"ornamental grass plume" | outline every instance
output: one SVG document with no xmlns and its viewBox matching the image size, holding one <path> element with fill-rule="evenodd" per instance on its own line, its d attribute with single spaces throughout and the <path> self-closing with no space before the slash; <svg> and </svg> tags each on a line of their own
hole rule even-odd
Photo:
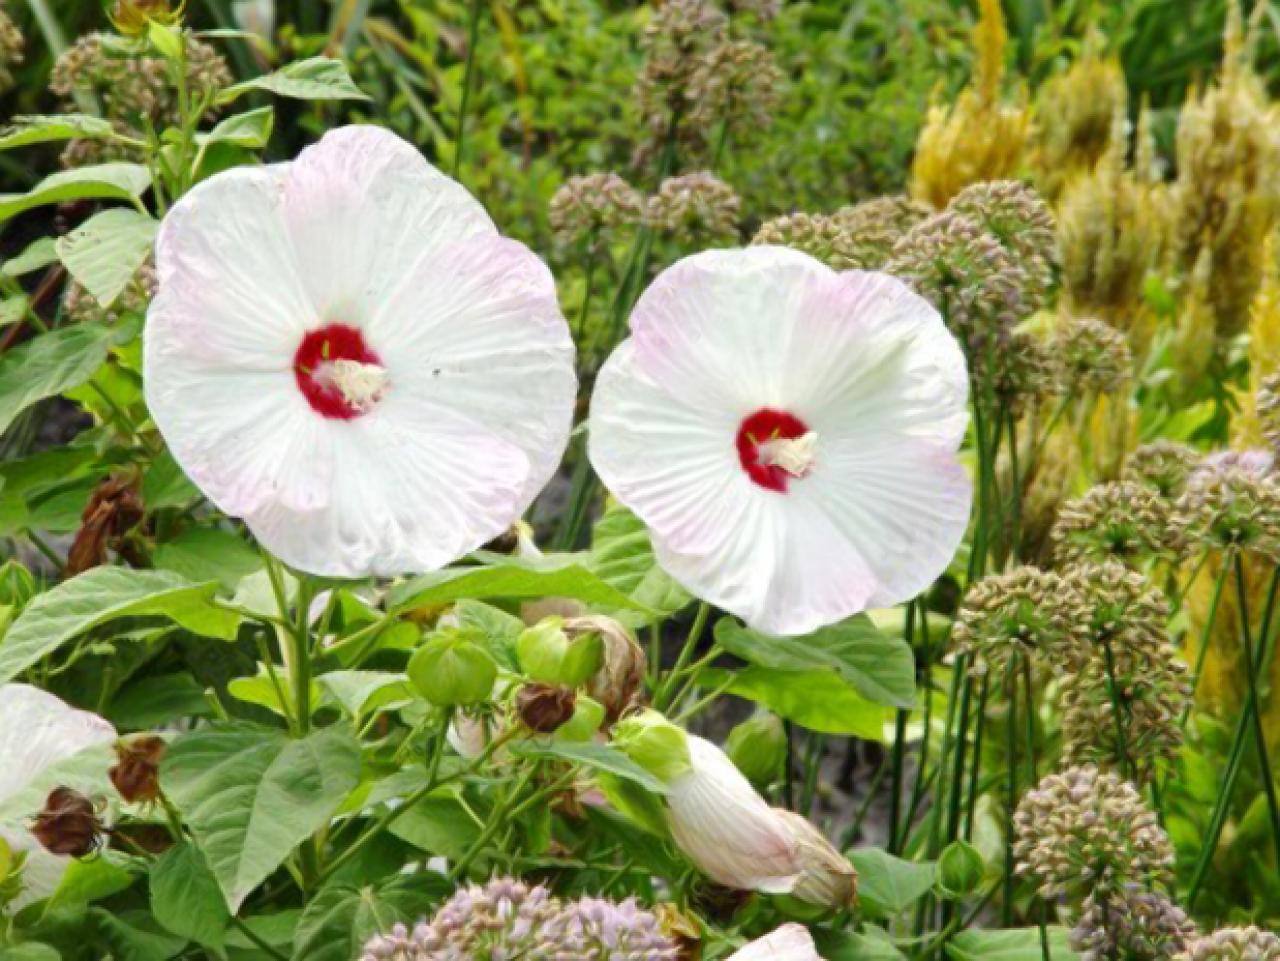
<svg viewBox="0 0 1280 961">
<path fill-rule="evenodd" d="M 1076 658 L 1081 649 L 1071 634 L 1073 606 L 1070 600 L 1072 585 L 1058 573 L 1023 565 L 1001 574 L 989 575 L 973 585 L 963 599 L 955 621 L 952 635 L 957 653 L 971 658 L 970 673 L 977 677 L 990 673 L 999 677 L 1012 664 L 1026 663 L 1037 668 L 1048 666 L 1055 670 L 1065 670 Z"/>
<path fill-rule="evenodd" d="M 94 33 L 81 37 L 57 58 L 50 77 L 50 90 L 63 100 L 63 107 L 74 112 L 77 108 L 77 99 L 87 97 L 102 105 L 103 115 L 123 134 L 142 140 L 149 126 L 159 130 L 178 123 L 180 118 L 177 88 L 171 77 L 171 65 L 165 58 L 147 53 L 145 46 L 124 44 L 106 34 Z M 189 36 L 186 40 L 186 85 L 194 103 L 206 104 L 206 117 L 217 111 L 212 104 L 214 95 L 233 80 L 228 63 L 211 45 Z M 62 164 L 68 168 L 111 160 L 140 158 L 140 148 L 115 140 L 71 140 L 62 153 Z"/>
<path fill-rule="evenodd" d="M 912 168 L 911 195 L 940 209 L 969 184 L 1012 177 L 1022 160 L 1032 116 L 1024 92 L 1012 103 L 1003 100 L 1004 60 L 1008 36 L 999 0 L 980 0 L 980 16 L 972 34 L 976 60 L 972 79 L 953 105 L 935 104 L 930 109 L 918 139 Z"/>
<path fill-rule="evenodd" d="M 1045 777 L 1020 800 L 1013 818 L 1016 873 L 1034 878 L 1039 895 L 1046 900 L 1091 894 L 1099 898 L 1123 893 L 1131 884 L 1147 890 L 1168 885 L 1173 880 L 1174 850 L 1170 840 L 1134 785 L 1093 765 L 1079 765 Z"/>
<path fill-rule="evenodd" d="M 1070 762 L 1095 764 L 1141 781 L 1151 776 L 1159 759 L 1173 757 L 1183 738 L 1180 720 L 1191 698 L 1187 669 L 1168 636 L 1168 605 L 1162 592 L 1151 586 L 1145 576 L 1112 559 L 1097 563 L 1075 564 L 1063 572 L 1074 588 L 1071 597 L 1076 609 L 1070 617 L 1082 647 L 1076 658 L 1079 667 L 1063 678 L 1059 694 L 1065 758 Z"/>
<path fill-rule="evenodd" d="M 1128 91 L 1123 69 L 1117 57 L 1103 55 L 1105 38 L 1095 31 L 1086 40 L 1082 55 L 1064 72 L 1049 79 L 1038 90 L 1035 104 L 1036 122 L 1032 131 L 1028 160 L 1034 172 L 1036 185 L 1047 198 L 1056 200 L 1066 186 L 1076 179 L 1089 174 L 1112 147 L 1115 135 L 1125 136 L 1123 128 L 1116 130 L 1112 118 L 1128 113 Z"/>
<path fill-rule="evenodd" d="M 1267 385 L 1268 380 L 1280 375 L 1280 265 L 1278 235 L 1274 231 L 1266 240 L 1261 278 L 1257 292 L 1250 306 L 1247 351 L 1249 370 L 1247 386 L 1230 388 L 1238 409 L 1231 421 L 1231 439 L 1233 447 L 1246 448 L 1266 444 L 1280 451 L 1280 446 L 1272 436 L 1280 425 L 1274 402 L 1276 395 L 1275 384 Z M 1265 400 L 1269 408 L 1264 412 L 1262 406 Z"/>
<path fill-rule="evenodd" d="M 1280 937 L 1273 933 L 1254 926 L 1242 927 L 1228 927 L 1190 939 L 1185 948 L 1174 956 L 1174 961 L 1277 961 L 1280 957 Z"/>
<path fill-rule="evenodd" d="M 1264 439 L 1274 452 L 1280 453 L 1280 374 L 1271 374 L 1261 381 L 1255 397 L 1254 410 L 1258 425 L 1258 429 Z"/>
<path fill-rule="evenodd" d="M 14 86 L 13 68 L 23 63 L 25 42 L 23 35 L 0 2 L 0 94 Z"/>
<path fill-rule="evenodd" d="M 558 242 L 566 246 L 593 238 L 610 229 L 638 224 L 643 213 L 643 199 L 640 193 L 621 177 L 613 173 L 598 173 L 589 175 L 570 177 L 553 195 L 549 203 L 548 218 L 553 235 Z"/>
<path fill-rule="evenodd" d="M 1063 564 L 1111 559 L 1137 568 L 1153 559 L 1177 556 L 1183 547 L 1180 528 L 1175 524 L 1171 502 L 1156 489 L 1125 481 L 1100 483 L 1061 507 L 1051 535 L 1056 559 Z"/>
<path fill-rule="evenodd" d="M 1177 178 L 1170 193 L 1170 221 L 1173 226 L 1172 264 L 1185 271 L 1193 269 L 1201 255 L 1209 258 L 1208 296 L 1218 337 L 1233 337 L 1247 327 L 1249 305 L 1257 291 L 1262 274 L 1264 241 L 1280 212 L 1280 142 L 1274 135 L 1276 113 L 1262 81 L 1253 68 L 1253 37 L 1261 21 L 1255 21 L 1246 32 L 1239 0 L 1228 2 L 1223 61 L 1218 79 L 1202 91 L 1193 87 L 1180 114 L 1176 142 Z"/>
<path fill-rule="evenodd" d="M 737 241 L 741 201 L 734 189 L 709 172 L 702 171 L 668 178 L 661 183 L 657 193 L 648 199 L 644 212 L 645 220 L 654 228 L 669 234 L 683 243 L 697 242 L 731 244 Z"/>
<path fill-rule="evenodd" d="M 1213 263 L 1210 251 L 1206 249 L 1200 251 L 1193 268 L 1182 280 L 1173 337 L 1169 348 L 1172 365 L 1178 376 L 1171 379 L 1171 384 L 1182 401 L 1194 399 L 1193 392 L 1198 385 L 1203 383 L 1217 356 L 1216 313 L 1211 300 L 1212 292 Z"/>
<path fill-rule="evenodd" d="M 1193 470 L 1201 456 L 1193 447 L 1174 441 L 1162 439 L 1141 445 L 1127 456 L 1120 480 L 1153 489 L 1165 498 L 1176 498 L 1182 493 Z"/>
<path fill-rule="evenodd" d="M 1197 933 L 1196 925 L 1168 894 L 1131 883 L 1121 886 L 1119 890 L 1093 890 L 1085 897 L 1078 917 L 1069 935 L 1070 946 L 1080 954 L 1081 961 L 1107 961 L 1119 957 L 1135 961 L 1167 961 L 1185 949 Z"/>
<path fill-rule="evenodd" d="M 455 893 L 430 920 L 421 921 L 411 928 L 400 923 L 364 944 L 359 961 L 489 961 L 519 958 L 573 961 L 596 958 L 623 961 L 677 961 L 678 943 L 662 931 L 657 915 L 630 899 L 619 903 L 585 896 L 572 902 L 557 899 L 544 887 L 509 878 L 495 878 L 483 885 L 473 884 Z"/>
</svg>

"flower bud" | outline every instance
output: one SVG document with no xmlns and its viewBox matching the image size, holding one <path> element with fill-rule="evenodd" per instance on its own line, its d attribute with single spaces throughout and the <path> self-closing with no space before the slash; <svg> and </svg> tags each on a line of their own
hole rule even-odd
<svg viewBox="0 0 1280 961">
<path fill-rule="evenodd" d="M 668 780 L 667 818 L 675 843 L 699 869 L 716 883 L 732 888 L 782 894 L 792 892 L 804 871 L 799 843 L 790 825 L 772 809 L 717 746 L 697 736 L 686 735 L 690 769 Z"/>
<path fill-rule="evenodd" d="M 538 683 L 531 683 L 523 686 L 517 694 L 516 701 L 518 713 L 523 723 L 533 731 L 545 734 L 553 732 L 570 720 L 574 712 L 576 698 L 573 689 Z"/>
<path fill-rule="evenodd" d="M 69 787 L 61 786 L 53 789 L 47 798 L 44 808 L 35 818 L 31 828 L 32 833 L 45 849 L 56 855 L 85 856 L 97 850 L 102 844 L 104 828 L 98 817 L 96 806 L 93 801 Z"/>
<path fill-rule="evenodd" d="M 643 703 L 647 664 L 646 656 L 643 649 L 629 630 L 615 619 L 600 615 L 586 615 L 566 619 L 563 625 L 564 632 L 575 641 L 589 634 L 598 634 L 603 646 L 602 663 L 587 684 L 588 693 L 603 706 L 610 723 L 615 722 L 629 709 Z"/>
<path fill-rule="evenodd" d="M 774 812 L 789 828 L 795 841 L 800 874 L 789 894 L 802 901 L 825 908 L 838 909 L 850 907 L 856 902 L 857 873 L 853 866 L 809 820 L 791 811 L 775 807 Z"/>
<path fill-rule="evenodd" d="M 108 16 L 116 30 L 127 36 L 137 36 L 147 32 L 149 24 L 153 22 L 167 26 L 173 25 L 180 21 L 185 2 L 179 3 L 177 11 L 172 10 L 169 0 L 115 0 L 110 9 Z"/>
<path fill-rule="evenodd" d="M 584 694 L 577 694 L 573 715 L 556 733 L 559 739 L 574 741 L 590 741 L 600 730 L 605 720 L 605 708 L 589 696 Z"/>
<path fill-rule="evenodd" d="M 780 718 L 770 712 L 761 710 L 745 721 L 737 725 L 730 731 L 725 745 L 726 753 L 742 773 L 756 786 L 763 787 L 776 781 L 782 773 L 787 754 L 787 741 L 785 728 Z"/>
<path fill-rule="evenodd" d="M 623 751 L 632 760 L 665 782 L 670 783 L 676 778 L 688 774 L 691 767 L 690 743 L 693 739 L 684 730 L 673 724 L 657 711 L 645 710 L 639 714 L 624 719 L 614 728 L 613 745 Z"/>
<path fill-rule="evenodd" d="M 497 667 L 491 656 L 478 644 L 469 639 L 466 630 L 448 630 L 435 634 L 410 659 L 407 670 L 410 680 L 429 702 L 437 706 L 444 707 L 472 705 L 488 701 L 497 675 Z"/>
<path fill-rule="evenodd" d="M 985 865 L 981 853 L 971 845 L 962 840 L 957 840 L 948 845 L 943 851 L 938 862 L 938 885 L 943 894 L 953 897 L 961 897 L 974 893 L 982 883 L 985 873 Z"/>
<path fill-rule="evenodd" d="M 586 683 L 600 668 L 603 658 L 603 642 L 599 633 L 587 632 L 571 638 L 564 629 L 563 618 L 549 617 L 522 632 L 517 641 L 517 655 L 522 669 L 532 680 L 548 684 L 576 688 Z"/>
<path fill-rule="evenodd" d="M 811 936 L 806 928 L 799 924 L 789 923 L 781 926 L 770 933 L 750 943 L 729 956 L 728 961 L 822 961 Z"/>
<path fill-rule="evenodd" d="M 159 765 L 166 748 L 166 742 L 158 736 L 143 736 L 128 742 L 118 742 L 115 746 L 118 763 L 109 769 L 108 775 L 119 793 L 129 803 L 150 803 L 159 799 Z"/>
</svg>

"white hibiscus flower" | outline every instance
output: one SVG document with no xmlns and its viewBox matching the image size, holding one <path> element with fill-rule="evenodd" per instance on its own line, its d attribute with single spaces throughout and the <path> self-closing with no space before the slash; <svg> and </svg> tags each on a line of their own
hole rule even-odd
<svg viewBox="0 0 1280 961">
<path fill-rule="evenodd" d="M 62 784 L 78 789 L 93 790 L 106 780 L 106 773 L 115 756 L 109 747 L 118 737 L 111 724 L 95 714 L 72 708 L 53 695 L 24 683 L 0 684 L 0 810 L 0 837 L 16 852 L 27 853 L 22 875 L 23 888 L 13 905 L 18 908 L 53 893 L 72 858 L 50 854 L 37 841 L 27 826 L 31 817 L 41 810 L 48 792 Z M 51 768 L 90 748 L 101 748 L 101 764 L 93 764 L 97 776 L 86 780 L 69 770 L 50 780 Z"/>
<path fill-rule="evenodd" d="M 500 236 L 480 204 L 455 182 L 431 167 L 412 146 L 379 127 L 354 126 L 332 131 L 289 164 L 229 170 L 198 185 L 167 213 L 155 247 L 159 289 L 149 311 L 145 336 L 145 384 L 148 406 L 179 464 L 218 508 L 245 521 L 264 545 L 297 569 L 333 576 L 385 575 L 439 568 L 498 535 L 517 520 L 556 469 L 568 437 L 576 388 L 572 344 L 548 268 L 523 245 Z"/>
<path fill-rule="evenodd" d="M 783 925 L 766 935 L 748 944 L 730 956 L 726 961 L 822 961 L 817 952 L 813 939 L 807 930 L 799 924 L 791 923 Z"/>
<path fill-rule="evenodd" d="M 631 336 L 618 347 L 599 374 L 590 416 L 590 457 L 605 485 L 649 526 L 659 562 L 687 589 L 768 633 L 803 634 L 871 607 L 892 605 L 916 595 L 944 570 L 962 539 L 970 512 L 971 484 L 956 455 L 967 425 L 968 376 L 961 349 L 932 306 L 891 276 L 867 272 L 836 273 L 809 256 L 788 249 L 765 246 L 697 254 L 664 271 L 644 293 L 630 318 Z"/>
</svg>

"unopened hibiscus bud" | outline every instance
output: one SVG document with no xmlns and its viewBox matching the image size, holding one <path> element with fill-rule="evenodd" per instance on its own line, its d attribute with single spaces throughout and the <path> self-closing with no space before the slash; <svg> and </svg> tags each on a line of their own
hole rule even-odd
<svg viewBox="0 0 1280 961">
<path fill-rule="evenodd" d="M 673 724 L 657 711 L 646 710 L 637 715 L 623 719 L 614 729 L 613 744 L 639 765 L 665 782 L 671 783 L 675 778 L 687 775 L 691 769 L 690 741 L 694 740 L 684 730 Z"/>
<path fill-rule="evenodd" d="M 571 637 L 564 629 L 563 618 L 549 617 L 522 632 L 517 641 L 517 654 L 522 670 L 534 681 L 573 688 L 583 685 L 598 671 L 603 660 L 603 641 L 598 633 L 590 632 Z"/>
<path fill-rule="evenodd" d="M 729 757 L 743 774 L 755 785 L 762 787 L 774 782 L 781 774 L 787 753 L 787 741 L 785 728 L 780 718 L 770 712 L 761 710 L 731 730 L 726 741 L 725 749 Z"/>
<path fill-rule="evenodd" d="M 983 880 L 985 873 L 985 865 L 981 853 L 971 845 L 962 840 L 957 840 L 948 845 L 943 851 L 938 862 L 938 883 L 943 892 L 948 895 L 958 897 L 970 894 L 977 890 Z"/>
<path fill-rule="evenodd" d="M 602 645 L 602 660 L 599 668 L 589 680 L 586 688 L 592 697 L 604 706 L 608 720 L 613 723 L 630 708 L 640 705 L 643 701 L 647 661 L 644 651 L 631 632 L 615 619 L 600 615 L 585 615 L 564 620 L 563 630 L 573 641 L 591 633 L 599 635 Z"/>
<path fill-rule="evenodd" d="M 589 741 L 599 732 L 605 721 L 605 708 L 587 694 L 576 693 L 573 715 L 556 732 L 559 739 L 574 741 Z"/>
<path fill-rule="evenodd" d="M 32 833 L 44 848 L 53 854 L 80 857 L 90 854 L 101 846 L 104 834 L 104 828 L 98 816 L 97 808 L 92 800 L 69 787 L 61 786 L 53 789 L 48 796 L 44 808 L 35 818 L 31 827 Z"/>
<path fill-rule="evenodd" d="M 114 27 L 121 33 L 127 36 L 137 36 L 147 32 L 151 22 L 170 27 L 180 21 L 185 2 L 179 3 L 176 10 L 172 8 L 169 0 L 115 0 L 110 9 L 109 17 Z"/>
<path fill-rule="evenodd" d="M 686 735 L 690 769 L 668 781 L 667 818 L 674 840 L 687 857 L 710 879 L 729 888 L 781 894 L 792 893 L 806 868 L 801 849 L 802 843 L 792 825 L 765 802 L 722 750 L 710 742 L 694 735 Z"/>
<path fill-rule="evenodd" d="M 491 656 L 478 644 L 468 638 L 467 631 L 449 630 L 434 635 L 410 659 L 407 670 L 410 680 L 429 702 L 441 707 L 466 706 L 486 702 L 490 697 L 497 674 L 497 667 Z"/>
<path fill-rule="evenodd" d="M 539 733 L 552 733 L 571 719 L 574 713 L 576 696 L 573 689 L 534 682 L 523 686 L 517 694 L 516 700 L 518 713 L 523 723 L 532 730 Z"/>
<path fill-rule="evenodd" d="M 115 747 L 118 763 L 108 770 L 109 777 L 119 793 L 129 803 L 150 803 L 159 799 L 159 765 L 166 748 L 166 742 L 158 736 L 145 736 L 126 742 L 117 742 Z"/>
<path fill-rule="evenodd" d="M 789 893 L 799 900 L 825 908 L 838 909 L 850 907 L 856 902 L 857 873 L 852 864 L 829 841 L 823 833 L 804 817 L 784 809 L 776 808 L 774 812 L 790 830 L 795 842 L 799 875 Z"/>
<path fill-rule="evenodd" d="M 81 525 L 69 550 L 65 573 L 70 577 L 107 562 L 109 548 L 119 549 L 122 545 L 122 538 L 143 519 L 144 509 L 140 494 L 140 477 L 134 472 L 112 475 L 94 489 L 81 516 Z"/>
<path fill-rule="evenodd" d="M 781 926 L 772 932 L 750 943 L 730 956 L 726 961 L 822 961 L 811 936 L 806 928 L 799 924 L 791 923 Z"/>
</svg>

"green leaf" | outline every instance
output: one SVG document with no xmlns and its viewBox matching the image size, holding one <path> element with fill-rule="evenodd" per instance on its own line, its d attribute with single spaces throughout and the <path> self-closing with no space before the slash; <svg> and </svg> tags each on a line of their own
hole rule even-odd
<svg viewBox="0 0 1280 961">
<path fill-rule="evenodd" d="M 914 656 L 909 645 L 901 639 L 885 635 L 863 614 L 801 637 L 772 637 L 750 629 L 729 618 L 721 618 L 716 626 L 715 639 L 722 648 L 757 666 L 782 671 L 833 671 L 867 699 L 883 705 L 910 709 L 916 704 Z"/>
<path fill-rule="evenodd" d="M 513 563 L 446 569 L 425 574 L 392 588 L 388 595 L 387 606 L 390 612 L 399 612 L 416 607 L 465 599 L 566 597 L 609 608 L 629 609 L 648 614 L 654 613 L 577 563 L 531 565 Z"/>
<path fill-rule="evenodd" d="M 230 917 L 217 882 L 201 852 L 188 841 L 171 848 L 155 862 L 150 874 L 150 902 L 152 914 L 161 925 L 172 933 L 203 945 L 215 947 L 221 946 Z"/>
<path fill-rule="evenodd" d="M 648 530 L 636 516 L 619 503 L 613 502 L 593 528 L 592 548 L 588 565 L 599 577 L 625 593 L 644 606 L 665 615 L 671 615 L 687 606 L 694 599 L 657 564 Z"/>
<path fill-rule="evenodd" d="M 1043 953 L 1039 927 L 998 930 L 971 928 L 958 932 L 946 944 L 947 954 L 955 961 L 1041 961 Z M 1048 926 L 1046 932 L 1051 961 L 1073 961 L 1080 956 L 1069 946 L 1069 932 L 1062 926 Z"/>
<path fill-rule="evenodd" d="M 93 901 L 100 900 L 125 890 L 133 884 L 137 867 L 116 853 L 107 851 L 92 858 L 71 860 L 56 889 L 47 902 L 46 911 L 67 907 L 81 907 Z"/>
<path fill-rule="evenodd" d="M 162 764 L 161 781 L 171 800 L 177 805 L 214 874 L 231 911 L 236 912 L 247 896 L 279 867 L 299 844 L 327 824 L 348 793 L 360 782 L 360 745 L 344 726 L 321 729 L 300 740 L 291 740 L 278 731 L 233 724 L 217 724 L 182 736 L 171 744 Z"/>
<path fill-rule="evenodd" d="M 18 277 L 53 264 L 58 260 L 55 244 L 55 238 L 46 236 L 39 238 L 31 243 L 18 255 L 4 262 L 0 269 L 0 273 L 10 277 Z"/>
<path fill-rule="evenodd" d="M 340 670 L 328 672 L 319 678 L 319 682 L 352 718 L 357 718 L 369 711 L 390 704 L 412 700 L 414 695 L 404 675 L 387 672 L 359 670 Z"/>
<path fill-rule="evenodd" d="M 35 597 L 11 627 L 0 647 L 0 683 L 6 682 L 74 638 L 102 624 L 121 617 L 151 615 L 167 617 L 193 633 L 228 640 L 236 638 L 239 617 L 209 603 L 217 587 L 216 583 L 193 584 L 170 572 L 139 570 L 116 567 L 97 567 L 79 575 Z"/>
<path fill-rule="evenodd" d="M 288 64 L 277 71 L 241 82 L 223 90 L 216 101 L 221 104 L 230 103 L 249 91 L 262 90 L 281 96 L 306 100 L 365 100 L 369 99 L 353 82 L 344 63 L 340 60 L 324 57 L 316 57 Z"/>
<path fill-rule="evenodd" d="M 38 942 L 24 942 L 4 949 L 0 957 L 4 961 L 61 961 L 61 956 L 56 949 L 46 944 Z"/>
<path fill-rule="evenodd" d="M 149 216 L 130 208 L 111 208 L 97 213 L 81 225 L 58 239 L 55 246 L 60 259 L 72 277 L 105 308 L 113 304 L 129 283 L 151 250 L 159 223 Z"/>
<path fill-rule="evenodd" d="M 183 507 L 200 496 L 200 492 L 187 477 L 170 453 L 166 450 L 152 462 L 144 474 L 142 494 L 144 503 L 150 511 L 158 510 L 164 508 Z"/>
<path fill-rule="evenodd" d="M 95 907 L 90 913 L 96 923 L 101 936 L 111 949 L 110 956 L 117 961 L 167 961 L 182 950 L 187 941 L 165 931 L 151 918 L 143 912 L 118 913 Z"/>
<path fill-rule="evenodd" d="M 272 131 L 274 118 L 274 109 L 268 106 L 248 111 L 228 117 L 219 122 L 210 132 L 196 134 L 196 142 L 202 145 L 218 143 L 228 143 L 248 149 L 261 149 L 267 145 Z"/>
<path fill-rule="evenodd" d="M 34 403 L 56 395 L 88 380 L 104 362 L 116 333 L 105 326 L 83 324 L 54 330 L 39 335 L 20 347 L 5 352 L 0 359 L 0 435 L 6 431 L 18 414 Z"/>
<path fill-rule="evenodd" d="M 567 761 L 601 771 L 632 781 L 657 794 L 665 794 L 669 790 L 662 781 L 618 750 L 610 746 L 591 742 L 575 742 L 543 739 L 539 738 L 514 742 L 508 747 L 515 756 L 543 758 Z"/>
<path fill-rule="evenodd" d="M 359 888 L 343 884 L 332 884 L 322 889 L 307 905 L 299 919 L 293 942 L 293 956 L 311 961 L 349 961 L 358 954 L 363 944 L 373 936 L 387 931 L 397 922 L 411 924 L 428 913 L 430 908 L 451 893 L 451 886 L 443 876 L 426 871 L 410 877 L 397 877 L 383 883 Z"/>
<path fill-rule="evenodd" d="M 119 729 L 125 731 L 145 731 L 183 718 L 208 716 L 213 710 L 204 695 L 204 689 L 189 672 L 144 676 L 128 684 L 112 698 L 106 716 Z"/>
<path fill-rule="evenodd" d="M 151 185 L 150 173 L 144 165 L 121 162 L 115 162 L 76 168 L 51 174 L 26 193 L 0 194 L 0 223 L 35 207 L 72 200 L 93 199 L 124 200 L 131 201 L 142 195 Z"/>
<path fill-rule="evenodd" d="M 885 930 L 875 925 L 866 925 L 864 931 L 843 930 L 839 931 L 818 930 L 814 932 L 814 938 L 822 959 L 826 961 L 904 961 L 906 956 L 894 943 Z"/>
<path fill-rule="evenodd" d="M 234 592 L 240 581 L 264 567 L 261 555 L 240 536 L 220 528 L 191 528 L 173 540 L 157 545 L 152 561 L 157 568 L 172 571 L 193 582 L 217 581 L 227 592 Z"/>
<path fill-rule="evenodd" d="M 117 134 L 109 121 L 100 117 L 83 114 L 59 114 L 55 115 L 23 115 L 14 117 L 13 122 L 0 129 L 0 151 L 34 144 L 79 139 L 112 139 Z"/>
<path fill-rule="evenodd" d="M 22 320 L 26 313 L 29 300 L 24 294 L 17 294 L 0 300 L 0 328 L 5 327 Z"/>
<path fill-rule="evenodd" d="M 933 888 L 936 871 L 935 864 L 906 861 L 878 848 L 864 848 L 850 853 L 850 858 L 858 873 L 858 898 L 865 912 L 875 917 L 892 918 L 909 907 Z"/>
<path fill-rule="evenodd" d="M 444 789 L 420 800 L 393 821 L 390 830 L 395 836 L 426 853 L 456 859 L 461 858 L 479 836 L 481 827 L 454 791 Z"/>
<path fill-rule="evenodd" d="M 885 708 L 867 700 L 831 670 L 786 672 L 764 667 L 752 666 L 737 672 L 706 670 L 701 676 L 701 685 L 709 689 L 724 687 L 727 692 L 766 706 L 775 713 L 808 729 L 824 733 L 854 735 L 870 740 L 883 741 Z"/>
</svg>

